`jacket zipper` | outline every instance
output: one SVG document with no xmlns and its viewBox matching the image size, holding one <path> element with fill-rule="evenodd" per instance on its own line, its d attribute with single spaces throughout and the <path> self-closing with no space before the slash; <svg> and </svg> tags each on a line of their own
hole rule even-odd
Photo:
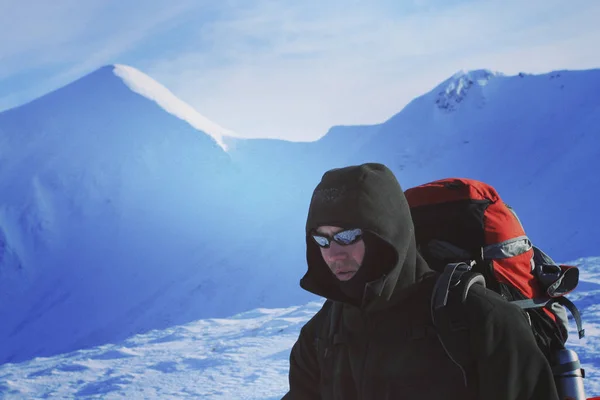
<svg viewBox="0 0 600 400">
<path fill-rule="evenodd" d="M 365 384 L 366 380 L 365 375 L 367 360 L 369 352 L 370 342 L 369 316 L 365 311 L 364 315 L 365 325 L 365 340 L 366 344 L 364 354 L 361 371 L 360 380 L 361 378 L 360 387 L 360 392 L 357 396 L 359 400 L 363 398 L 363 393 L 365 393 Z"/>
<path fill-rule="evenodd" d="M 365 285 L 363 292 L 363 296 L 361 304 L 361 313 L 365 322 L 365 339 L 366 344 L 365 347 L 365 351 L 362 363 L 361 372 L 360 377 L 361 381 L 359 385 L 360 392 L 357 396 L 359 400 L 364 397 L 363 396 L 366 378 L 365 380 L 365 375 L 366 365 L 369 352 L 370 344 L 370 334 L 369 315 L 366 309 L 366 304 L 367 296 L 371 282 L 370 282 Z M 386 280 L 387 274 L 384 274 L 380 279 Z M 377 295 L 380 296 L 383 289 L 383 285 Z"/>
</svg>

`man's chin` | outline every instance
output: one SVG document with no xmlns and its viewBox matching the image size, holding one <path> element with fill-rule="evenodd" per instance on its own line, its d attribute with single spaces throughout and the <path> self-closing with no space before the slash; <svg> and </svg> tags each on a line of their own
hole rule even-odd
<svg viewBox="0 0 600 400">
<path fill-rule="evenodd" d="M 357 271 L 351 271 L 349 272 L 340 272 L 335 274 L 338 280 L 343 281 L 347 281 L 351 279 L 355 276 Z"/>
</svg>

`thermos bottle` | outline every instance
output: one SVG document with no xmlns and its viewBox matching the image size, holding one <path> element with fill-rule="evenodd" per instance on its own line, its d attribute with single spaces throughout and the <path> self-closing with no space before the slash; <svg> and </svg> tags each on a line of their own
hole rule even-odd
<svg viewBox="0 0 600 400">
<path fill-rule="evenodd" d="M 558 390 L 560 400 L 586 400 L 586 397 L 583 383 L 585 376 L 585 372 L 581 367 L 580 361 L 576 352 L 568 349 L 561 349 L 555 353 L 553 370 L 555 382 Z"/>
</svg>

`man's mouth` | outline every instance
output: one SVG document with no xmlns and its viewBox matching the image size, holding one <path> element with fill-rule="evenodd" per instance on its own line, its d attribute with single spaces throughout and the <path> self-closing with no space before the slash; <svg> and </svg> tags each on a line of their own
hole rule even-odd
<svg viewBox="0 0 600 400">
<path fill-rule="evenodd" d="M 356 271 L 352 270 L 339 270 L 335 272 L 335 275 L 339 278 L 348 278 L 354 275 Z"/>
</svg>

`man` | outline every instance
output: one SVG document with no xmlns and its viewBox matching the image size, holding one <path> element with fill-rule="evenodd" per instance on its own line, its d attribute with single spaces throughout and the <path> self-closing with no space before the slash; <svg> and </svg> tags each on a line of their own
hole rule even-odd
<svg viewBox="0 0 600 400">
<path fill-rule="evenodd" d="M 303 289 L 329 299 L 324 306 L 303 328 L 290 356 L 289 391 L 283 399 L 331 399 L 352 400 L 415 399 L 558 400 L 551 370 L 543 354 L 538 348 L 524 313 L 481 285 L 472 288 L 462 311 L 467 329 L 459 334 L 468 340 L 470 363 L 466 366 L 458 362 L 442 343 L 447 343 L 433 326 L 430 302 L 436 276 L 417 251 L 410 210 L 403 192 L 392 172 L 382 164 L 366 164 L 327 171 L 314 191 L 307 218 L 306 235 L 308 271 L 300 282 Z"/>
</svg>

